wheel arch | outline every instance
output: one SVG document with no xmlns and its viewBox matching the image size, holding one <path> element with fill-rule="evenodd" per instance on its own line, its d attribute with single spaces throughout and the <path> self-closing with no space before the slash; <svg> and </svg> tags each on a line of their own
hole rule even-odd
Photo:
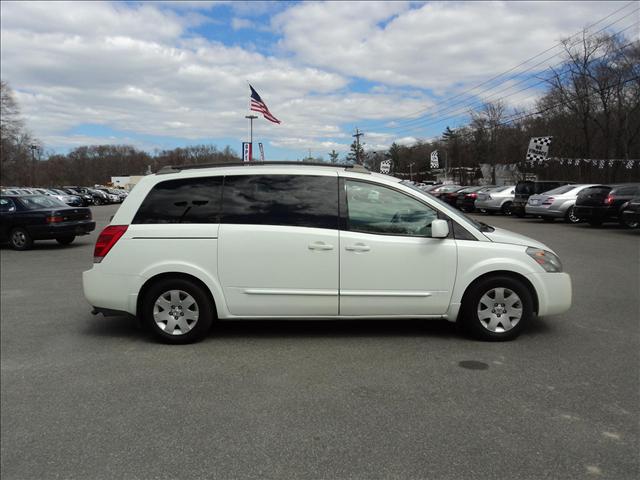
<svg viewBox="0 0 640 480">
<path fill-rule="evenodd" d="M 219 317 L 218 306 L 209 286 L 196 276 L 187 273 L 179 272 L 164 272 L 155 275 L 146 280 L 139 290 L 136 301 L 136 317 L 141 318 L 142 303 L 147 292 L 152 285 L 161 280 L 168 279 L 182 279 L 191 281 L 201 287 L 207 294 L 213 306 L 213 308 L 217 318 Z"/>
<path fill-rule="evenodd" d="M 539 301 L 537 292 L 533 284 L 523 275 L 514 271 L 502 270 L 497 270 L 495 271 L 487 272 L 479 276 L 468 284 L 462 296 L 461 305 L 465 305 L 466 300 L 469 294 L 476 285 L 487 278 L 500 276 L 507 277 L 520 281 L 529 291 L 532 297 L 533 303 L 533 311 L 537 313 L 539 310 Z"/>
</svg>

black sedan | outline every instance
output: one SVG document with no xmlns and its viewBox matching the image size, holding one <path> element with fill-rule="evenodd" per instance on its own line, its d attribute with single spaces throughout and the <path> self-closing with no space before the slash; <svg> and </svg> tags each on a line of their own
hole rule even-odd
<svg viewBox="0 0 640 480">
<path fill-rule="evenodd" d="M 0 199 L 0 242 L 8 242 L 9 246 L 16 250 L 26 250 L 31 248 L 34 240 L 43 240 L 54 239 L 64 246 L 73 242 L 76 236 L 89 234 L 95 227 L 90 208 L 72 208 L 54 197 L 41 195 L 6 196 L 2 195 Z"/>
<path fill-rule="evenodd" d="M 634 226 L 628 225 L 623 221 L 622 212 L 628 203 L 632 198 L 640 193 L 640 184 L 630 183 L 625 184 L 605 185 L 596 185 L 582 190 L 577 197 L 574 209 L 574 215 L 582 220 L 587 222 L 592 226 L 600 226 L 606 222 L 619 222 L 624 226 Z"/>
<path fill-rule="evenodd" d="M 622 206 L 621 220 L 624 225 L 630 228 L 640 228 L 640 193 L 634 197 L 626 204 Z"/>
</svg>

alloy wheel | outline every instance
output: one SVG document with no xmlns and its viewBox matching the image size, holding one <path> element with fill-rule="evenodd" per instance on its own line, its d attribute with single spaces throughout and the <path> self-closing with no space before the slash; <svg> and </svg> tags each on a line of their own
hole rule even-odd
<svg viewBox="0 0 640 480">
<path fill-rule="evenodd" d="M 521 299 L 514 291 L 507 288 L 497 287 L 489 290 L 481 297 L 477 307 L 477 316 L 482 326 L 489 331 L 495 333 L 501 333 L 509 331 L 517 325 L 521 319 L 523 314 L 523 307 Z"/>
<path fill-rule="evenodd" d="M 181 290 L 170 290 L 163 293 L 156 299 L 153 309 L 153 316 L 155 323 L 159 329 L 168 334 L 177 336 L 185 334 L 192 330 L 198 321 L 199 313 L 198 305 L 195 299 L 189 294 Z"/>
</svg>

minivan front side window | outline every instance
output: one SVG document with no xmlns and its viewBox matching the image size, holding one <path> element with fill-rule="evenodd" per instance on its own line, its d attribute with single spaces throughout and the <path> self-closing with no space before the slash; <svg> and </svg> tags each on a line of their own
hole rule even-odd
<svg viewBox="0 0 640 480">
<path fill-rule="evenodd" d="M 346 180 L 345 184 L 347 197 L 348 217 L 349 230 L 369 233 L 426 237 L 431 236 L 431 222 L 438 218 L 437 211 L 398 191 L 375 184 Z"/>
</svg>

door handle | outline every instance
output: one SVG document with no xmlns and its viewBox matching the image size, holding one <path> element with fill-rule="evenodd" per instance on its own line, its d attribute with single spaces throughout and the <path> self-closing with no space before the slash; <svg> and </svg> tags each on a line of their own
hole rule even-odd
<svg viewBox="0 0 640 480">
<path fill-rule="evenodd" d="M 349 251 L 358 252 L 366 252 L 370 251 L 370 247 L 367 245 L 360 243 L 358 243 L 353 245 L 347 246 L 346 245 L 345 250 Z"/>
<path fill-rule="evenodd" d="M 323 242 L 319 241 L 318 242 L 314 242 L 308 245 L 309 250 L 318 250 L 320 251 L 333 250 L 333 245 L 327 244 Z"/>
</svg>

